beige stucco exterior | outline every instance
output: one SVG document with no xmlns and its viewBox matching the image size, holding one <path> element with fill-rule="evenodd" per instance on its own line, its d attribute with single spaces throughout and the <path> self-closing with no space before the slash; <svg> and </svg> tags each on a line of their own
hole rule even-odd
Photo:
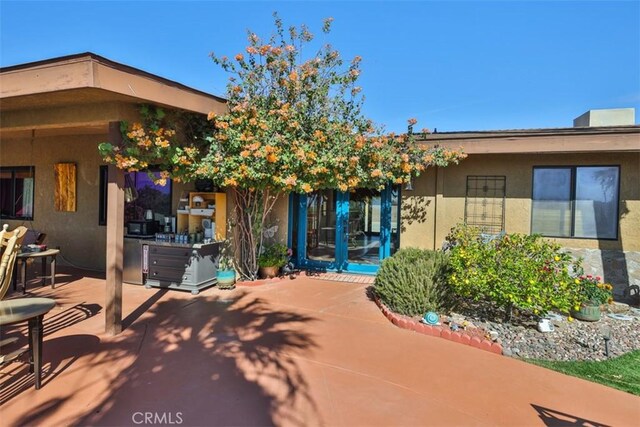
<svg viewBox="0 0 640 427">
<path fill-rule="evenodd" d="M 640 152 L 609 153 L 517 154 L 472 154 L 460 164 L 443 168 L 433 168 L 416 180 L 414 192 L 404 192 L 402 212 L 403 216 L 401 239 L 401 247 L 413 246 L 429 248 L 440 248 L 451 227 L 464 220 L 466 183 L 467 175 L 502 175 L 506 177 L 505 218 L 505 231 L 509 233 L 531 233 L 532 184 L 533 166 L 620 165 L 620 212 L 618 240 L 578 239 L 555 239 L 564 247 L 640 251 Z M 411 211 L 420 211 L 420 219 L 412 218 Z"/>
<path fill-rule="evenodd" d="M 33 142 L 30 137 L 0 138 L 0 154 L 2 166 L 33 166 L 35 171 L 34 217 L 32 221 L 14 220 L 2 220 L 13 228 L 19 225 L 24 225 L 31 229 L 39 230 L 47 234 L 46 244 L 50 247 L 61 247 L 61 261 L 83 268 L 103 271 L 105 267 L 106 241 L 106 227 L 98 225 L 99 211 L 99 168 L 103 163 L 97 149 L 98 143 L 108 141 L 108 133 L 77 134 L 82 130 L 68 129 L 68 135 L 39 136 L 37 130 Z M 75 212 L 58 212 L 54 210 L 54 163 L 71 162 L 77 165 L 77 207 Z M 173 207 L 177 206 L 181 192 L 191 190 L 190 184 L 173 183 Z"/>
</svg>

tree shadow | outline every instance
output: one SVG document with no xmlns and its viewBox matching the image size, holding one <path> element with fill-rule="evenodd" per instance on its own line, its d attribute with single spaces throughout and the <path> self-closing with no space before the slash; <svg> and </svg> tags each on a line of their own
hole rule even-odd
<svg viewBox="0 0 640 427">
<path fill-rule="evenodd" d="M 407 226 L 414 224 L 414 223 L 421 224 L 427 221 L 428 207 L 432 201 L 423 196 L 413 196 L 411 197 L 403 197 L 401 207 L 401 223 L 400 228 L 401 232 L 407 232 Z"/>
<path fill-rule="evenodd" d="M 145 317 L 133 322 L 123 334 L 105 341 L 85 355 L 82 364 L 90 378 L 62 396 L 42 401 L 16 422 L 20 425 L 44 424 L 49 416 L 59 412 L 62 403 L 77 394 L 88 392 L 96 393 L 97 399 L 79 415 L 69 415 L 63 424 L 86 425 L 132 425 L 134 414 L 148 412 L 175 418 L 179 415 L 185 425 L 305 425 L 323 424 L 299 364 L 302 356 L 318 346 L 308 331 L 307 324 L 318 320 L 305 314 L 276 309 L 264 300 L 243 290 L 236 290 L 230 296 L 202 295 L 195 300 L 173 299 L 159 301 L 150 307 Z M 125 364 L 123 368 L 107 374 L 113 366 Z"/>
<path fill-rule="evenodd" d="M 578 417 L 558 411 L 533 404 L 531 404 L 532 408 L 537 412 L 539 417 L 546 426 L 551 427 L 571 426 L 598 427 L 609 427 L 611 426 L 594 421 Z"/>
</svg>

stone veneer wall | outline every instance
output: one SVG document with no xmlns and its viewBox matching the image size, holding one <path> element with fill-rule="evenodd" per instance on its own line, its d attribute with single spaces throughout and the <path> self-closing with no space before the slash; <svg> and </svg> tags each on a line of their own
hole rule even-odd
<svg viewBox="0 0 640 427">
<path fill-rule="evenodd" d="M 597 275 L 603 277 L 605 282 L 612 284 L 614 288 L 614 296 L 616 300 L 623 300 L 625 291 L 628 287 L 633 285 L 640 286 L 640 251 L 621 251 L 615 250 L 581 249 L 567 248 L 574 256 L 583 258 L 583 266 L 585 274 Z"/>
</svg>

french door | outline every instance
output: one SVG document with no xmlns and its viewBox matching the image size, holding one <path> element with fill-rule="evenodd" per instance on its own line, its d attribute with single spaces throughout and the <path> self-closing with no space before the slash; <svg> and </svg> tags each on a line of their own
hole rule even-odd
<svg viewBox="0 0 640 427">
<path fill-rule="evenodd" d="M 290 239 L 296 255 L 297 265 L 303 268 L 368 273 L 376 273 L 381 260 L 389 256 L 398 246 L 399 197 L 397 188 L 389 187 L 382 191 L 361 189 L 350 192 L 340 192 L 333 190 L 322 190 L 304 195 L 295 195 L 291 197 L 290 228 Z"/>
</svg>

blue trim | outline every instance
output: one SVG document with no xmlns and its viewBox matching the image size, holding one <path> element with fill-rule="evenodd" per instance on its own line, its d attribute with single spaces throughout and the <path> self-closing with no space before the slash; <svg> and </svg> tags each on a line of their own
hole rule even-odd
<svg viewBox="0 0 640 427">
<path fill-rule="evenodd" d="M 336 223 L 336 262 L 338 270 L 347 270 L 348 266 L 348 240 L 349 200 L 349 193 L 337 192 Z"/>
<path fill-rule="evenodd" d="M 288 220 L 287 227 L 288 225 L 287 236 L 287 244 L 288 248 L 293 248 L 293 227 L 294 209 L 293 205 L 294 201 L 294 194 L 290 192 L 288 199 Z"/>
<path fill-rule="evenodd" d="M 382 260 L 390 256 L 391 239 L 391 188 L 388 184 L 381 193 L 381 214 L 380 219 L 381 223 L 380 228 L 380 259 Z"/>
<path fill-rule="evenodd" d="M 296 264 L 301 267 L 304 265 L 304 259 L 303 254 L 306 249 L 306 227 L 307 205 L 307 201 L 308 197 L 305 195 L 300 195 L 297 208 L 298 212 L 298 239 L 296 258 Z"/>
</svg>

